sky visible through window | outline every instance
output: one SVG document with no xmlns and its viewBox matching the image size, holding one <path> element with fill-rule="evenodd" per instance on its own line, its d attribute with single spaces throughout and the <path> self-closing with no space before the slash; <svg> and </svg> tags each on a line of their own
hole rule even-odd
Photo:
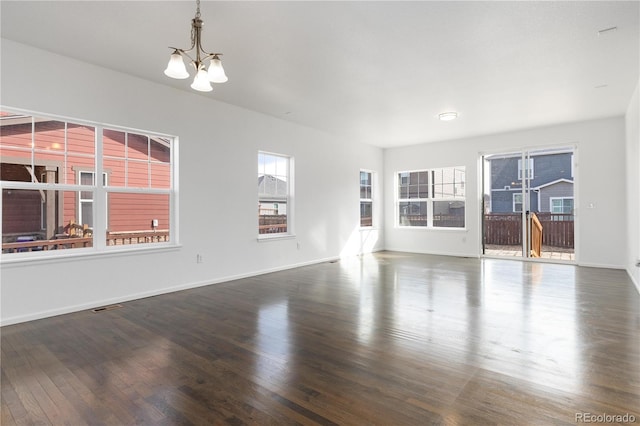
<svg viewBox="0 0 640 426">
<path fill-rule="evenodd" d="M 269 175 L 276 177 L 281 180 L 287 181 L 287 158 L 282 156 L 259 153 L 258 160 L 258 176 Z"/>
</svg>

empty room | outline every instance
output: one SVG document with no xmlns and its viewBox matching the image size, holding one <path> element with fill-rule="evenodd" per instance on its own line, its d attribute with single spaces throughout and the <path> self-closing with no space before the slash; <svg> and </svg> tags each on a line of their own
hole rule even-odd
<svg viewBox="0 0 640 426">
<path fill-rule="evenodd" d="M 0 255 L 1 425 L 108 425 L 282 425 L 453 425 L 640 424 L 640 3 L 636 1 L 51 1 L 0 1 L 0 166 L 2 251 Z"/>
</svg>

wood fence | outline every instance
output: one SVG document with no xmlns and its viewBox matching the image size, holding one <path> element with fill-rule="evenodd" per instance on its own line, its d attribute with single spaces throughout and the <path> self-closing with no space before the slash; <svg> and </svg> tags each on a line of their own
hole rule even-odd
<svg viewBox="0 0 640 426">
<path fill-rule="evenodd" d="M 287 232 L 287 215 L 259 215 L 259 234 L 283 233 Z"/>
<path fill-rule="evenodd" d="M 462 215 L 455 215 L 435 214 L 433 218 L 433 227 L 446 227 L 463 228 L 465 225 L 465 217 Z M 413 215 L 409 214 L 400 216 L 400 224 L 404 226 L 415 226 L 428 227 L 428 219 L 427 215 Z"/>
<path fill-rule="evenodd" d="M 452 215 L 438 214 L 434 214 L 433 223 L 433 227 L 442 227 L 465 228 L 465 219 L 464 215 Z"/>
<path fill-rule="evenodd" d="M 518 213 L 492 213 L 484 215 L 484 244 L 507 245 L 522 245 L 522 216 Z M 536 215 L 542 227 L 542 243 L 548 246 L 566 248 L 574 248 L 574 216 L 571 214 L 559 214 L 544 212 L 537 212 Z"/>
</svg>

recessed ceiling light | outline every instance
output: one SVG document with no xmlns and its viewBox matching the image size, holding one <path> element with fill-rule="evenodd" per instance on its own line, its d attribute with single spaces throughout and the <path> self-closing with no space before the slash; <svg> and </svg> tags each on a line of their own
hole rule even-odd
<svg viewBox="0 0 640 426">
<path fill-rule="evenodd" d="M 599 85 L 593 87 L 596 89 L 600 89 L 608 87 L 608 84 L 603 84 Z"/>
<path fill-rule="evenodd" d="M 454 120 L 458 117 L 458 113 L 456 112 L 443 112 L 445 113 L 440 113 L 438 116 L 439 120 L 444 121 L 449 121 Z"/>
</svg>

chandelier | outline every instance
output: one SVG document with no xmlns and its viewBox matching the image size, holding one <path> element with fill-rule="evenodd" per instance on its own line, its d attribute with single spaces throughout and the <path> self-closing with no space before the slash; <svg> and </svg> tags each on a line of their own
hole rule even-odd
<svg viewBox="0 0 640 426">
<path fill-rule="evenodd" d="M 195 90 L 206 92 L 213 90 L 210 82 L 217 83 L 224 83 L 228 80 L 219 57 L 222 53 L 209 53 L 204 50 L 201 45 L 201 36 L 203 23 L 200 12 L 200 0 L 197 0 L 197 7 L 195 16 L 192 20 L 191 29 L 191 47 L 188 49 L 183 49 L 172 47 L 168 48 L 174 49 L 164 74 L 171 78 L 180 79 L 185 79 L 189 77 L 183 58 L 184 55 L 190 60 L 196 71 L 195 77 L 190 87 Z M 188 54 L 195 49 L 195 58 Z M 209 59 L 209 66 L 207 70 L 205 63 Z"/>
</svg>

